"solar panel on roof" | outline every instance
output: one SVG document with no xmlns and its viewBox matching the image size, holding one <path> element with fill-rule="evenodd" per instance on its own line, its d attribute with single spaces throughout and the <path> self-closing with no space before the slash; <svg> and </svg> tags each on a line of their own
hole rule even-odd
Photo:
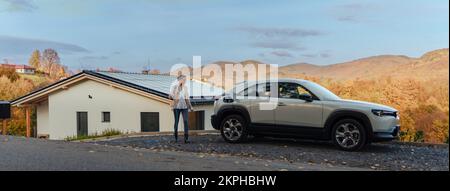
<svg viewBox="0 0 450 191">
<path fill-rule="evenodd" d="M 176 81 L 176 77 L 167 75 L 153 75 L 149 74 L 127 73 L 123 73 L 101 72 L 96 72 L 103 75 L 104 75 L 134 84 L 143 87 L 158 91 L 167 94 L 169 94 L 171 84 Z M 189 86 L 191 96 L 195 97 L 204 96 L 206 97 L 219 95 L 223 93 L 223 89 L 204 83 L 192 80 L 187 81 L 188 88 Z"/>
</svg>

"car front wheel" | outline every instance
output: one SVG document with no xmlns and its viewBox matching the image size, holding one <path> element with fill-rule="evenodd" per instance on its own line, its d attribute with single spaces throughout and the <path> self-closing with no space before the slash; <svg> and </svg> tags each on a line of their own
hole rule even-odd
<svg viewBox="0 0 450 191">
<path fill-rule="evenodd" d="M 344 119 L 339 121 L 333 126 L 332 135 L 332 139 L 334 144 L 339 148 L 346 151 L 356 151 L 362 149 L 366 144 L 367 136 L 366 131 L 364 127 L 361 123 L 356 120 L 352 119 Z"/>
<path fill-rule="evenodd" d="M 223 138 L 226 142 L 232 143 L 236 143 L 244 141 L 247 137 L 247 132 L 245 120 L 241 116 L 237 115 L 231 115 L 226 117 L 222 120 L 220 128 L 221 134 Z"/>
</svg>

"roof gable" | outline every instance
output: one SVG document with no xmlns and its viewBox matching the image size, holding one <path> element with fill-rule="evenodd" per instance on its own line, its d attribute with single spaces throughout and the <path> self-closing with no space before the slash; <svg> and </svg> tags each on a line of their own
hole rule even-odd
<svg viewBox="0 0 450 191">
<path fill-rule="evenodd" d="M 155 75 L 147 74 L 125 73 L 100 72 L 88 71 L 83 71 L 68 78 L 61 80 L 41 89 L 32 92 L 24 96 L 18 98 L 12 101 L 12 105 L 18 105 L 26 103 L 29 100 L 39 99 L 42 97 L 48 96 L 48 94 L 57 90 L 65 88 L 69 84 L 71 84 L 81 78 L 87 78 L 96 79 L 108 83 L 117 84 L 126 88 L 131 89 L 157 96 L 163 99 L 167 99 L 169 94 L 170 86 L 175 80 L 175 77 L 167 75 Z M 210 85 L 205 83 L 190 80 L 188 83 L 191 88 L 191 102 L 194 104 L 208 104 L 214 102 L 214 96 L 222 93 L 222 89 Z M 202 94 L 203 91 L 207 94 Z"/>
</svg>

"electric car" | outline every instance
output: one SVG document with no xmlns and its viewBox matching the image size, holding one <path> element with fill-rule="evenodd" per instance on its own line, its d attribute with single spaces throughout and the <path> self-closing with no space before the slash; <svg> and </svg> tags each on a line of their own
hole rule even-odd
<svg viewBox="0 0 450 191">
<path fill-rule="evenodd" d="M 244 141 L 250 136 L 261 137 L 265 136 L 272 137 L 287 137 L 330 140 L 339 148 L 346 151 L 356 151 L 375 141 L 385 141 L 397 139 L 400 127 L 398 111 L 391 107 L 374 103 L 342 99 L 327 89 L 316 83 L 306 80 L 290 79 L 266 80 L 265 81 L 245 82 L 238 84 L 232 89 L 216 98 L 214 105 L 214 112 L 210 119 L 214 128 L 220 131 L 224 141 L 231 143 L 238 143 Z"/>
</svg>

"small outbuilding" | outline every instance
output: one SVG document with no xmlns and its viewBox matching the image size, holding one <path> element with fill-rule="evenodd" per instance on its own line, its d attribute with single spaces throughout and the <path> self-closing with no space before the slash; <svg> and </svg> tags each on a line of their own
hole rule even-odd
<svg viewBox="0 0 450 191">
<path fill-rule="evenodd" d="M 135 73 L 84 71 L 12 101 L 12 106 L 25 107 L 28 119 L 31 109 L 36 109 L 37 122 L 36 133 L 38 137 L 60 140 L 68 137 L 99 134 L 106 130 L 116 130 L 126 133 L 151 132 L 173 132 L 173 125 L 174 119 L 172 111 L 169 105 L 170 101 L 168 97 L 171 84 L 177 79 L 173 76 L 167 75 L 154 75 Z M 222 94 L 223 89 L 205 83 L 189 79 L 187 83 L 191 92 L 191 102 L 195 111 L 189 113 L 189 120 L 190 128 L 194 130 L 213 130 L 210 121 L 210 116 L 213 112 L 214 96 Z M 31 136 L 28 129 L 32 129 L 28 123 L 27 128 L 27 136 Z M 180 120 L 180 130 L 184 129 Z"/>
<path fill-rule="evenodd" d="M 7 121 L 11 116 L 10 104 L 9 102 L 0 100 L 0 121 L 1 126 L 0 131 L 2 135 L 6 135 Z"/>
</svg>

